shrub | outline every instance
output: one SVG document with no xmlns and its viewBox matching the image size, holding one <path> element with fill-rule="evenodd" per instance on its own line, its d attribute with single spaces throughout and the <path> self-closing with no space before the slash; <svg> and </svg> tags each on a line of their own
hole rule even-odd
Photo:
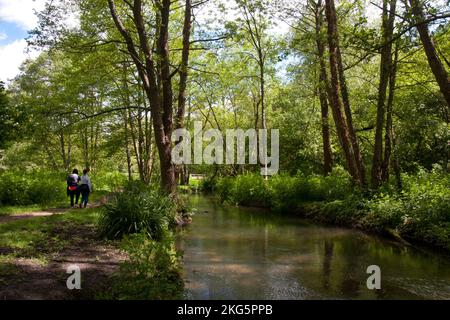
<svg viewBox="0 0 450 320">
<path fill-rule="evenodd" d="M 41 204 L 52 204 L 64 200 L 66 196 L 66 190 L 65 175 L 58 172 L 36 171 L 27 172 L 23 171 L 16 171 L 12 172 L 5 172 L 0 174 L 0 205 L 18 205 Z"/>
<path fill-rule="evenodd" d="M 270 183 L 271 203 L 271 207 L 276 211 L 290 210 L 295 208 L 298 203 L 297 195 L 298 187 L 298 181 L 297 177 L 281 176 L 282 175 L 271 178 Z"/>
<path fill-rule="evenodd" d="M 205 192 L 211 192 L 215 190 L 217 182 L 217 180 L 216 178 L 207 176 L 200 182 L 200 189 Z"/>
<path fill-rule="evenodd" d="M 234 189 L 234 201 L 239 204 L 246 205 L 255 205 L 262 206 L 270 204 L 270 196 L 268 188 L 262 176 L 257 174 L 248 174 L 236 177 L 236 183 Z"/>
<path fill-rule="evenodd" d="M 179 257 L 175 249 L 173 238 L 168 236 L 163 238 L 158 242 L 148 238 L 146 234 L 142 233 L 124 237 L 122 244 L 122 249 L 128 254 L 129 259 L 121 264 L 119 271 L 113 278 L 113 286 L 111 292 L 107 292 L 107 296 L 112 299 L 130 299 L 137 300 L 160 299 L 181 299 L 183 293 L 184 285 L 181 272 Z"/>
<path fill-rule="evenodd" d="M 235 191 L 234 190 L 235 182 L 235 178 L 233 177 L 225 177 L 218 179 L 216 184 L 215 187 L 215 192 L 223 202 L 232 202 Z"/>
<path fill-rule="evenodd" d="M 170 199 L 157 189 L 153 189 L 139 182 L 128 184 L 123 192 L 115 193 L 110 200 L 104 207 L 100 216 L 99 223 L 100 234 L 110 239 L 118 239 L 127 234 L 131 234 L 143 232 L 153 239 L 157 240 L 162 239 L 170 223 L 175 219 L 175 205 Z"/>
</svg>

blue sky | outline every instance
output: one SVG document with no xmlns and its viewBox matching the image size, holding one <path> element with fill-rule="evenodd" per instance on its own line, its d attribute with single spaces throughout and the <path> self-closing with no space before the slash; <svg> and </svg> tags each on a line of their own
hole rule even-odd
<svg viewBox="0 0 450 320">
<path fill-rule="evenodd" d="M 36 52 L 28 54 L 25 52 L 26 44 L 27 31 L 33 29 L 37 23 L 37 19 L 34 14 L 34 10 L 42 10 L 44 6 L 45 0 L 0 0 L 0 80 L 5 81 L 13 78 L 18 74 L 21 63 L 27 58 L 34 58 L 38 53 Z"/>
<path fill-rule="evenodd" d="M 26 37 L 27 33 L 23 28 L 19 27 L 16 23 L 0 21 L 0 46 L 8 45 L 8 44 L 13 42 L 16 40 L 22 39 Z"/>
</svg>

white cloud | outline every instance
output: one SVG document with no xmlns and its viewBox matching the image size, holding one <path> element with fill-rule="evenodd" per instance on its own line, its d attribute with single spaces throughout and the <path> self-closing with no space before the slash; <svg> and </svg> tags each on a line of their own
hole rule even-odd
<svg viewBox="0 0 450 320">
<path fill-rule="evenodd" d="M 0 0 L 0 21 L 4 21 L 17 24 L 20 27 L 25 30 L 33 29 L 37 24 L 37 18 L 34 13 L 34 10 L 40 11 L 44 8 L 45 0 Z"/>
<path fill-rule="evenodd" d="M 0 41 L 3 40 L 7 39 L 8 37 L 6 33 L 1 31 L 0 32 Z"/>
<path fill-rule="evenodd" d="M 4 46 L 0 46 L 0 80 L 6 82 L 6 81 L 14 78 L 19 72 L 19 68 L 23 61 L 24 61 L 28 58 L 34 58 L 38 56 L 39 52 L 26 53 L 25 50 L 27 46 L 26 40 L 22 39 L 13 42 L 9 44 Z"/>
</svg>

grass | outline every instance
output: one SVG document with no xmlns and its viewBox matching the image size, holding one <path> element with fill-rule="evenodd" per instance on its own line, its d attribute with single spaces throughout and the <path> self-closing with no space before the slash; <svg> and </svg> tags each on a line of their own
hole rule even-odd
<svg viewBox="0 0 450 320">
<path fill-rule="evenodd" d="M 18 214 L 22 214 L 43 211 L 54 208 L 70 208 L 70 198 L 67 197 L 67 199 L 63 201 L 59 201 L 48 204 L 41 204 L 19 205 L 10 205 L 0 206 L 0 216 L 6 216 Z M 94 192 L 90 194 L 89 198 L 89 202 L 92 203 L 101 201 L 101 200 L 110 193 L 105 190 L 100 190 Z"/>
<path fill-rule="evenodd" d="M 0 209 L 0 216 L 4 216 L 23 213 L 41 211 L 47 209 L 47 206 L 45 206 L 34 204 L 34 205 L 14 206 L 1 206 Z"/>
<path fill-rule="evenodd" d="M 26 279 L 22 279 L 25 275 L 19 265 L 17 265 L 17 259 L 26 259 L 27 263 L 38 266 L 46 266 L 51 259 L 57 257 L 59 253 L 71 243 L 72 236 L 71 229 L 80 225 L 90 225 L 94 228 L 98 215 L 98 208 L 92 208 L 83 210 L 77 209 L 71 210 L 64 214 L 44 217 L 38 217 L 12 221 L 5 223 L 0 223 L 0 285 L 12 285 Z M 24 206 L 12 212 L 20 212 L 20 209 L 30 209 Z"/>
<path fill-rule="evenodd" d="M 10 256 L 18 258 L 22 257 L 27 258 L 35 258 L 44 261 L 47 257 L 60 251 L 69 243 L 68 239 L 63 239 L 55 230 L 63 228 L 68 230 L 75 225 L 95 225 L 98 215 L 98 208 L 93 208 L 81 210 L 77 209 L 71 210 L 62 215 L 56 215 L 45 217 L 38 217 L 14 221 L 0 224 L 0 248 L 6 252 L 3 256 Z"/>
</svg>

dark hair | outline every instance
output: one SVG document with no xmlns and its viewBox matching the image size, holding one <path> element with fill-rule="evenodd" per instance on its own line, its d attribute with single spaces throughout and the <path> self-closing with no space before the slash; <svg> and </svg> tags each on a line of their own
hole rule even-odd
<svg viewBox="0 0 450 320">
<path fill-rule="evenodd" d="M 89 168 L 88 170 L 87 168 L 83 170 L 83 174 L 87 174 L 89 172 Z"/>
<path fill-rule="evenodd" d="M 74 174 L 78 174 L 78 170 L 77 169 L 73 169 L 72 173 Z"/>
</svg>

